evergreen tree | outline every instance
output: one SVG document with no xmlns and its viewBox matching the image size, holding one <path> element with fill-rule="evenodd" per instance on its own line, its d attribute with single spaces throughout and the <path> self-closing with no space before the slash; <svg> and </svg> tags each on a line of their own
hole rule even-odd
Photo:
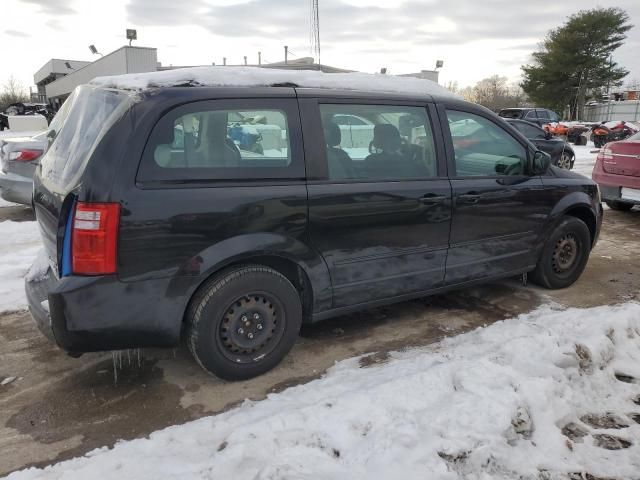
<svg viewBox="0 0 640 480">
<path fill-rule="evenodd" d="M 550 31 L 537 52 L 533 53 L 533 63 L 522 67 L 524 79 L 521 85 L 526 94 L 538 105 L 561 111 L 569 104 L 572 119 L 583 118 L 587 90 L 622 84 L 621 80 L 628 74 L 627 70 L 612 61 L 611 54 L 624 43 L 626 32 L 632 28 L 627 12 L 618 8 L 596 8 L 589 10 L 581 11 L 569 17 L 568 21 L 560 27 Z"/>
</svg>

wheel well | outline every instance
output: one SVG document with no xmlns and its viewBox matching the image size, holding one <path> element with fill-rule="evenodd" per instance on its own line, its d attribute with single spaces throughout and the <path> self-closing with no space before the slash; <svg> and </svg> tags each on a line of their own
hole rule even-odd
<svg viewBox="0 0 640 480">
<path fill-rule="evenodd" d="M 594 215 L 591 210 L 587 207 L 575 207 L 565 212 L 565 215 L 572 216 L 581 220 L 586 224 L 590 232 L 591 245 L 593 246 L 593 243 L 596 236 L 596 219 Z"/>
<path fill-rule="evenodd" d="M 272 268 L 287 278 L 293 285 L 299 293 L 303 309 L 303 322 L 310 320 L 313 308 L 313 295 L 311 283 L 304 269 L 293 261 L 286 258 L 274 255 L 256 255 L 228 264 L 218 270 L 213 272 L 201 282 L 200 286 L 194 292 L 191 297 L 193 298 L 204 283 L 210 278 L 218 274 L 222 271 L 245 265 L 261 265 Z M 187 304 L 188 306 L 192 299 Z"/>
</svg>

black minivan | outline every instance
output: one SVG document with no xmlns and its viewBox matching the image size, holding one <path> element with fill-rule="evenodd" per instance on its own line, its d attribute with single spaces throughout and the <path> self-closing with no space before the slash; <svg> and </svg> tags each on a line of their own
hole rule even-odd
<svg viewBox="0 0 640 480">
<path fill-rule="evenodd" d="M 188 85 L 128 89 L 89 85 L 78 87 L 59 114 L 65 117 L 35 175 L 33 201 L 48 261 L 33 267 L 25 282 L 31 312 L 42 331 L 69 354 L 153 346 L 175 346 L 183 338 L 201 367 L 224 379 L 245 379 L 264 373 L 278 364 L 294 344 L 303 322 L 313 322 L 358 310 L 530 272 L 536 283 L 548 288 L 568 287 L 581 275 L 600 230 L 602 212 L 597 185 L 585 177 L 549 165 L 549 157 L 488 109 L 448 96 L 327 88 L 307 73 L 303 82 L 248 87 Z"/>
</svg>

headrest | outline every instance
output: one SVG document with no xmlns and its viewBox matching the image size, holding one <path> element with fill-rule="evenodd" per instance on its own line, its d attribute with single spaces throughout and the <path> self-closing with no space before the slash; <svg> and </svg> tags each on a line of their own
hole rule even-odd
<svg viewBox="0 0 640 480">
<path fill-rule="evenodd" d="M 377 124 L 374 128 L 373 146 L 383 151 L 395 152 L 400 149 L 402 142 L 399 130 L 394 125 L 388 124 Z"/>
<path fill-rule="evenodd" d="M 163 167 L 167 167 L 171 161 L 171 146 L 167 144 L 161 144 L 156 146 L 154 153 L 154 157 L 155 161 L 159 166 Z"/>
<path fill-rule="evenodd" d="M 340 146 L 341 142 L 341 132 L 339 126 L 331 121 L 325 124 L 324 132 L 326 144 L 330 147 Z"/>
</svg>

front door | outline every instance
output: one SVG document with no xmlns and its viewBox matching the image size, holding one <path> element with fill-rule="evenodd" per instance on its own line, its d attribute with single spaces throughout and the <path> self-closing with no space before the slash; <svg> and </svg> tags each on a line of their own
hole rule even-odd
<svg viewBox="0 0 640 480">
<path fill-rule="evenodd" d="M 476 279 L 520 273 L 533 268 L 536 262 L 534 251 L 535 242 L 549 212 L 549 206 L 544 198 L 542 181 L 539 176 L 531 176 L 528 172 L 528 147 L 490 117 L 480 112 L 463 111 L 457 106 L 443 112 L 443 129 L 448 131 L 445 136 L 447 143 L 454 206 L 446 274 L 446 284 L 454 284 Z"/>
<path fill-rule="evenodd" d="M 451 187 L 445 171 L 444 152 L 435 110 L 419 104 L 408 102 L 387 103 L 340 99 L 309 99 L 300 100 L 308 170 L 309 218 L 311 242 L 321 253 L 330 271 L 334 295 L 334 308 L 375 301 L 436 288 L 443 285 L 451 219 Z"/>
</svg>

